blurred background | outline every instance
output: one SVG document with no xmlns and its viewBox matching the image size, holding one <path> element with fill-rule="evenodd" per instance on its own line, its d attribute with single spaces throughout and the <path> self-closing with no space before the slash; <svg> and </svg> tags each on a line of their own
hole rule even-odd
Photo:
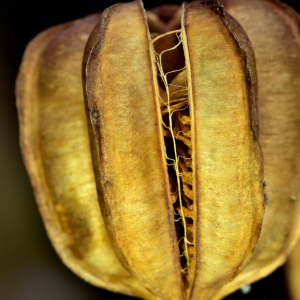
<svg viewBox="0 0 300 300">
<path fill-rule="evenodd" d="M 23 164 L 18 142 L 18 123 L 15 102 L 14 90 L 15 80 L 26 44 L 38 33 L 54 25 L 77 19 L 94 12 L 101 11 L 115 3 L 115 1 L 100 1 L 68 2 L 64 0 L 47 2 L 25 1 L 9 1 L 1 0 L 0 5 L 0 112 L 0 270 L 0 300 L 51 300 L 55 299 L 62 300 L 133 299 L 122 295 L 116 294 L 91 286 L 76 276 L 64 266 L 54 251 L 47 236 L 33 196 L 33 191 Z M 240 290 L 225 299 L 253 299 L 257 300 L 278 299 L 289 299 L 286 292 L 283 268 L 280 268 L 271 275 L 251 286 L 251 291 L 245 295 Z M 160 3 L 144 0 L 145 8 L 151 8 L 163 3 L 180 4 L 179 1 L 165 1 Z M 283 1 L 292 6 L 293 1 Z M 299 6 L 294 8 L 300 13 Z"/>
</svg>

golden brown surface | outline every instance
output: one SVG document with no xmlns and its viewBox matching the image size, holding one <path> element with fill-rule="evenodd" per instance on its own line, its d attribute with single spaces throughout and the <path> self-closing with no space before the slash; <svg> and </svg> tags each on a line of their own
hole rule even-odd
<svg viewBox="0 0 300 300">
<path fill-rule="evenodd" d="M 248 63 L 241 53 L 244 49 L 238 44 L 239 40 L 235 37 L 222 11 L 222 7 L 215 2 L 202 5 L 191 5 L 186 8 L 183 16 L 185 50 L 189 80 L 189 91 L 192 126 L 193 156 L 195 213 L 196 227 L 196 252 L 197 258 L 195 282 L 192 290 L 191 299 L 210 299 L 222 285 L 231 280 L 240 272 L 250 258 L 260 232 L 261 222 L 264 210 L 262 188 L 262 156 L 249 112 L 249 107 L 255 110 L 253 95 L 248 91 L 253 88 L 247 84 L 247 77 L 251 79 L 251 75 L 244 68 Z M 243 39 L 248 40 L 237 24 L 235 30 L 239 32 Z M 252 55 L 244 51 L 244 55 Z"/>
<path fill-rule="evenodd" d="M 230 293 L 243 285 L 257 280 L 269 274 L 283 263 L 299 236 L 299 229 L 300 155 L 300 130 L 299 73 L 300 69 L 299 60 L 299 17 L 292 9 L 278 1 L 241 1 L 227 0 L 222 2 L 229 13 L 238 20 L 246 31 L 253 45 L 256 57 L 258 77 L 258 98 L 260 121 L 260 141 L 264 155 L 264 174 L 266 202 L 265 207 L 266 211 L 263 223 L 261 236 L 249 264 L 235 280 L 222 289 L 220 296 Z"/>
<path fill-rule="evenodd" d="M 21 130 L 21 145 L 26 165 L 31 177 L 39 207 L 49 235 L 56 250 L 66 264 L 77 274 L 94 285 L 135 296 L 151 299 L 151 294 L 139 285 L 135 279 L 121 266 L 112 248 L 103 222 L 98 204 L 90 154 L 81 80 L 81 67 L 83 50 L 90 32 L 101 15 L 95 14 L 80 20 L 49 29 L 38 36 L 31 42 L 24 56 L 18 79 L 17 90 L 18 106 Z"/>
</svg>

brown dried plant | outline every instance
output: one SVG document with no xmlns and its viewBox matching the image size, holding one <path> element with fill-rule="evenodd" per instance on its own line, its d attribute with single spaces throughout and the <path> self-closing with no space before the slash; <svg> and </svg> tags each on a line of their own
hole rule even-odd
<svg viewBox="0 0 300 300">
<path fill-rule="evenodd" d="M 16 90 L 21 132 L 21 148 L 48 234 L 57 252 L 66 265 L 86 281 L 109 290 L 149 300 L 216 300 L 269 274 L 283 263 L 299 236 L 300 156 L 300 50 L 299 17 L 292 9 L 276 0 L 241 0 L 203 1 L 177 6 L 163 6 L 145 12 L 142 2 L 138 0 L 124 4 L 117 4 L 100 13 L 48 29 L 36 37 L 27 47 L 19 73 Z"/>
</svg>

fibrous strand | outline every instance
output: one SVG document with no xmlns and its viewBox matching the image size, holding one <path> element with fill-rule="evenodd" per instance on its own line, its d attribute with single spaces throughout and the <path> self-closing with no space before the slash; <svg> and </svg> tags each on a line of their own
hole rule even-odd
<svg viewBox="0 0 300 300">
<path fill-rule="evenodd" d="M 186 67 L 176 70 L 165 72 L 164 67 L 164 62 L 167 58 L 169 52 L 181 47 L 181 38 L 180 31 L 176 31 L 168 34 L 176 34 L 179 42 L 172 47 L 164 50 L 159 53 L 153 51 L 154 58 L 157 66 L 158 74 L 161 84 L 160 92 L 161 122 L 162 122 L 166 153 L 165 153 L 168 169 L 171 194 L 171 200 L 173 204 L 174 218 L 180 257 L 182 274 L 185 280 L 186 285 L 189 286 L 191 281 L 192 275 L 191 276 L 194 254 L 194 220 L 193 185 L 191 123 L 186 71 Z M 176 77 L 170 82 L 169 75 L 176 73 Z M 154 39 L 154 50 L 155 48 L 155 41 L 161 38 L 168 38 L 164 35 Z"/>
</svg>

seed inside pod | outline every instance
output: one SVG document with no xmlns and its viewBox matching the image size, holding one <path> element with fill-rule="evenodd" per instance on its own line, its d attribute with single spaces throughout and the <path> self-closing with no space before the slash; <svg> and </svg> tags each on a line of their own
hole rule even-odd
<svg viewBox="0 0 300 300">
<path fill-rule="evenodd" d="M 192 276 L 192 272 L 191 267 L 194 262 L 193 258 L 194 252 L 194 229 L 193 220 L 194 216 L 193 207 L 193 193 L 192 189 L 193 181 L 192 160 L 191 122 L 188 93 L 186 66 L 182 67 L 184 59 L 184 55 L 182 45 L 181 30 L 177 30 L 160 36 L 152 40 L 154 58 L 156 62 L 158 73 L 158 81 L 161 85 L 160 93 L 159 97 L 161 109 L 161 122 L 163 126 L 165 149 L 165 154 L 167 161 L 171 197 L 173 204 L 175 227 L 180 258 L 183 281 L 187 288 L 191 284 Z M 160 46 L 169 44 L 163 41 L 171 37 L 170 35 L 176 35 L 177 42 L 170 48 L 166 48 L 158 53 L 156 49 L 156 42 L 161 41 Z M 172 52 L 176 52 L 176 59 L 172 59 Z M 177 65 L 181 66 L 179 70 L 174 69 Z M 176 77 L 171 82 L 170 78 L 172 75 Z M 169 66 L 174 66 L 172 71 Z M 166 64 L 167 60 L 170 63 Z M 167 68 L 171 70 L 164 70 Z"/>
</svg>

